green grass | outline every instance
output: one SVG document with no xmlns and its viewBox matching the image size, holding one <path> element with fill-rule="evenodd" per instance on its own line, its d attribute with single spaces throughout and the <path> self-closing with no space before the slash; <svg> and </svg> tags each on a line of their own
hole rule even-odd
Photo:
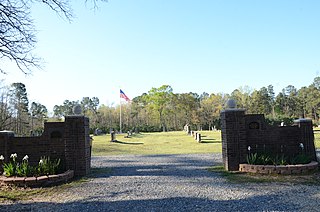
<svg viewBox="0 0 320 212">
<path fill-rule="evenodd" d="M 16 202 L 14 201 L 28 200 L 41 196 L 51 196 L 55 194 L 59 194 L 62 191 L 81 184 L 88 181 L 89 179 L 93 177 L 97 174 L 106 173 L 110 173 L 112 169 L 108 168 L 92 168 L 92 173 L 90 173 L 87 177 L 77 178 L 72 181 L 71 182 L 55 186 L 50 187 L 28 188 L 30 187 L 23 188 L 25 187 L 9 186 L 1 185 L 0 188 L 0 202 L 11 201 Z"/>
<path fill-rule="evenodd" d="M 315 146 L 316 148 L 320 148 L 320 128 L 314 128 L 314 132 L 315 142 Z"/>
<path fill-rule="evenodd" d="M 221 131 L 201 131 L 203 138 L 203 143 L 198 143 L 190 136 L 186 135 L 186 133 L 182 131 L 177 131 L 175 132 L 145 133 L 136 134 L 128 138 L 123 137 L 127 134 L 117 135 L 118 142 L 110 142 L 110 135 L 98 136 L 94 136 L 93 145 L 93 149 L 92 154 L 96 156 L 111 155 L 131 154 L 142 155 L 165 154 L 183 154 L 202 153 L 206 153 L 221 152 Z M 315 147 L 320 149 L 320 128 L 315 128 L 314 132 L 315 140 Z"/>
<path fill-rule="evenodd" d="M 175 132 L 147 133 L 135 134 L 129 138 L 125 138 L 125 135 L 117 135 L 118 142 L 110 142 L 110 135 L 102 136 L 95 136 L 93 142 L 93 148 L 92 152 L 94 156 L 130 154 L 148 155 L 157 154 L 180 154 L 203 153 L 208 153 L 221 152 L 221 131 L 201 131 L 203 143 L 197 143 L 192 137 L 181 131 Z M 0 202 L 8 201 L 27 200 L 41 195 L 48 196 L 52 195 L 87 181 L 96 176 L 107 174 L 113 171 L 109 168 L 106 167 L 102 168 L 92 168 L 92 172 L 86 177 L 78 179 L 66 184 L 47 188 L 24 188 L 0 186 Z M 309 175 L 279 176 L 280 175 L 268 175 L 250 174 L 238 172 L 229 172 L 224 170 L 222 166 L 215 166 L 208 168 L 208 171 L 215 172 L 221 175 L 230 183 L 259 183 L 278 182 L 298 184 L 313 184 L 320 185 L 320 173 L 316 172 Z M 320 148 L 320 129 L 316 128 L 314 132 L 315 138 L 315 144 L 316 148 Z"/>
<path fill-rule="evenodd" d="M 275 182 L 282 183 L 299 184 L 316 185 L 320 185 L 320 173 L 319 171 L 315 171 L 309 174 L 284 175 L 272 175 L 256 174 L 250 173 L 236 172 L 232 172 L 224 170 L 223 166 L 215 166 L 208 168 L 208 171 L 217 173 L 221 176 L 225 178 L 229 183 L 233 183 L 237 184 L 242 183 L 268 183 Z"/>
<path fill-rule="evenodd" d="M 182 131 L 177 131 L 173 132 L 145 133 L 135 134 L 126 139 L 125 136 L 126 134 L 116 136 L 117 142 L 110 142 L 110 135 L 98 136 L 93 137 L 93 143 L 92 154 L 96 156 L 111 155 L 121 155 L 125 154 L 142 155 L 167 154 L 183 154 L 202 153 L 206 153 L 221 152 L 221 135 L 220 131 L 201 131 L 202 139 L 202 143 L 197 143 L 193 138 Z"/>
</svg>

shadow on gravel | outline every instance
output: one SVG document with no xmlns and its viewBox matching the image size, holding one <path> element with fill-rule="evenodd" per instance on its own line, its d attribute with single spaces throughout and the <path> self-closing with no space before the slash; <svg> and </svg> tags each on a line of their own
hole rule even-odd
<svg viewBox="0 0 320 212">
<path fill-rule="evenodd" d="M 112 201 L 109 202 L 105 201 L 98 201 L 93 198 L 77 201 L 65 203 L 56 203 L 44 202 L 23 204 L 21 203 L 10 205 L 1 205 L 0 211 L 76 211 L 150 211 L 300 211 L 304 209 L 293 202 L 289 203 L 284 202 L 282 196 L 277 194 L 273 195 L 259 195 L 237 200 L 209 200 L 205 198 L 181 197 L 146 200 L 134 200 Z M 306 201 L 317 201 L 310 196 L 306 196 Z"/>
<path fill-rule="evenodd" d="M 185 177 L 194 177 L 213 176 L 217 176 L 217 174 L 207 171 L 206 169 L 212 166 L 217 165 L 221 165 L 221 159 L 215 162 L 214 158 L 205 160 L 198 157 L 194 157 L 191 155 L 148 155 L 144 156 L 135 156 L 124 158 L 119 157 L 118 159 L 112 158 L 103 158 L 103 162 L 101 164 L 106 167 L 110 167 L 113 171 L 103 175 L 103 169 L 99 171 L 100 166 L 95 168 L 99 174 L 90 177 L 96 178 L 110 176 L 162 176 Z"/>
</svg>

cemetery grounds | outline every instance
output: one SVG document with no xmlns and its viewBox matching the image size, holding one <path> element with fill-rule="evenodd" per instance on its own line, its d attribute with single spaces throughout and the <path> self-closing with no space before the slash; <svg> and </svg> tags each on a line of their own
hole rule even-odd
<svg viewBox="0 0 320 212">
<path fill-rule="evenodd" d="M 192 155 L 214 153 L 221 153 L 221 131 L 200 131 L 202 135 L 202 143 L 197 143 L 192 136 L 188 135 L 182 131 L 177 132 L 142 133 L 140 133 L 125 138 L 126 134 L 116 135 L 117 142 L 110 142 L 110 135 L 93 136 L 92 157 L 102 157 L 106 159 L 109 157 L 115 158 L 127 155 L 144 155 L 147 157 L 154 155 L 184 155 L 188 154 Z M 112 173 L 112 168 L 106 167 L 93 167 L 92 172 L 89 176 L 79 179 L 67 184 L 46 188 L 37 188 L 33 189 L 27 188 L 11 188 L 1 187 L 0 192 L 0 203 L 5 204 L 9 203 L 14 204 L 15 202 L 28 201 L 39 198 L 47 197 L 49 203 L 51 198 L 62 192 L 68 191 L 78 187 L 94 178 L 98 175 Z M 311 184 L 320 185 L 319 177 L 314 178 L 313 176 L 305 178 L 300 176 L 291 178 L 287 176 L 283 177 L 271 176 L 273 177 L 255 176 L 248 176 L 244 174 L 230 173 L 225 172 L 220 164 L 220 165 L 209 168 L 208 171 L 216 172 L 232 184 L 246 184 L 251 182 L 255 183 L 274 182 L 286 182 L 290 180 L 294 183 Z M 320 149 L 320 128 L 314 130 L 316 148 Z"/>
</svg>

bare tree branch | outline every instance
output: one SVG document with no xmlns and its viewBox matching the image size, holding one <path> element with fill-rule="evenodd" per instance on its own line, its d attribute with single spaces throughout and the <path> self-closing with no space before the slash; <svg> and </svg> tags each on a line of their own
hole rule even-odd
<svg viewBox="0 0 320 212">
<path fill-rule="evenodd" d="M 0 4 L 0 58 L 9 60 L 14 62 L 17 66 L 23 73 L 27 74 L 31 72 L 31 67 L 39 67 L 39 63 L 40 59 L 36 57 L 31 53 L 34 48 L 36 42 L 34 33 L 35 31 L 33 23 L 30 17 L 30 9 L 28 5 L 25 1 L 20 1 L 2 0 Z M 3 73 L 6 73 L 3 67 L 0 67 L 0 71 Z"/>
<path fill-rule="evenodd" d="M 67 20 L 71 21 L 72 17 L 73 17 L 72 10 L 70 6 L 70 1 L 68 0 L 35 0 L 37 1 L 46 4 L 50 9 L 54 11 L 61 17 L 63 17 L 63 16 L 67 18 Z"/>
<path fill-rule="evenodd" d="M 1 0 L 0 3 L 0 61 L 6 61 L 13 62 L 24 74 L 28 74 L 32 72 L 32 68 L 41 68 L 41 58 L 34 55 L 32 53 L 35 47 L 36 42 L 35 29 L 30 13 L 30 5 L 36 2 L 42 3 L 48 6 L 52 10 L 56 12 L 60 17 L 64 17 L 71 22 L 73 16 L 70 4 L 70 0 Z M 90 1 L 95 9 L 98 7 L 98 1 L 102 2 L 107 0 L 85 0 L 86 3 Z M 2 62 L 0 68 L 0 73 L 7 73 Z"/>
</svg>

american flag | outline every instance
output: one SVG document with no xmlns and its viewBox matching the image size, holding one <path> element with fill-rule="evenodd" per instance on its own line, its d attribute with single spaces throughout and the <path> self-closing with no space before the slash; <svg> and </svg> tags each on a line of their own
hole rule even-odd
<svg viewBox="0 0 320 212">
<path fill-rule="evenodd" d="M 130 100 L 122 90 L 120 88 L 120 98 L 122 98 L 126 100 L 126 101 L 130 101 Z"/>
</svg>

